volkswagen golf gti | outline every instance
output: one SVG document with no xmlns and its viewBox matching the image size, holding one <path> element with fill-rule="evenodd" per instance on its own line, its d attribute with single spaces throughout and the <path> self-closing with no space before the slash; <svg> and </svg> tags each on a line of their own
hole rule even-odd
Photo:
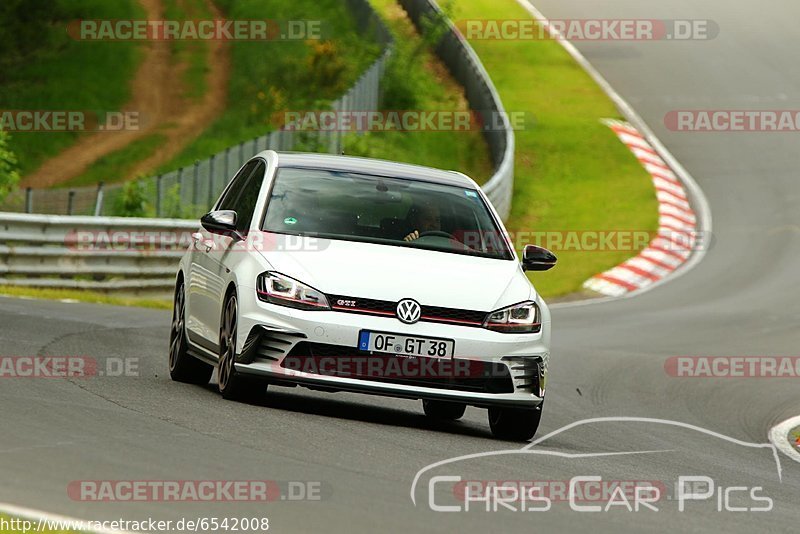
<svg viewBox="0 0 800 534">
<path fill-rule="evenodd" d="M 526 244 L 520 261 L 493 205 L 474 181 L 460 173 L 366 158 L 264 151 L 252 158 L 238 171 L 192 237 L 192 243 L 180 262 L 176 280 L 168 364 L 172 380 L 207 385 L 216 367 L 219 392 L 227 399 L 246 399 L 264 393 L 267 386 L 300 386 L 323 391 L 348 391 L 421 400 L 425 414 L 440 420 L 459 420 L 468 405 L 487 409 L 491 433 L 501 439 L 528 440 L 535 434 L 541 419 L 550 354 L 550 312 L 523 272 L 549 270 L 557 258 L 546 249 Z"/>
</svg>

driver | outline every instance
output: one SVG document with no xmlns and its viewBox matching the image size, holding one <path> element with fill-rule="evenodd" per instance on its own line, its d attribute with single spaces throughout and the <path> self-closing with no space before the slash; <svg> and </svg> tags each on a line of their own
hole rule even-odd
<svg viewBox="0 0 800 534">
<path fill-rule="evenodd" d="M 416 204 L 411 207 L 408 219 L 410 226 L 413 230 L 403 238 L 408 242 L 418 239 L 424 232 L 441 231 L 441 215 L 439 207 L 432 203 L 425 203 L 423 204 Z"/>
</svg>

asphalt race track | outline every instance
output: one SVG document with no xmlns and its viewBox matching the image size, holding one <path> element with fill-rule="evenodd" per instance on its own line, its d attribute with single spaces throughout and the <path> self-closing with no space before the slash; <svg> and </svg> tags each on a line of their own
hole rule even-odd
<svg viewBox="0 0 800 534">
<path fill-rule="evenodd" d="M 138 376 L 61 379 L 1 379 L 0 501 L 87 519 L 218 517 L 268 517 L 273 532 L 405 532 L 662 531 L 795 532 L 800 516 L 800 466 L 781 454 L 782 481 L 771 449 L 750 447 L 693 429 L 652 422 L 599 422 L 568 429 L 534 447 L 543 454 L 503 454 L 460 460 L 423 473 L 411 501 L 412 480 L 426 465 L 457 456 L 521 447 L 491 439 L 484 411 L 470 408 L 462 422 L 438 425 L 425 419 L 419 402 L 274 387 L 258 406 L 224 401 L 214 390 L 170 382 L 167 371 L 168 312 L 4 298 L 0 300 L 0 346 L 3 355 L 81 355 L 96 358 L 138 358 Z M 668 356 L 798 356 L 800 348 L 800 305 L 797 282 L 800 271 L 800 141 L 795 133 L 679 133 L 666 130 L 663 115 L 674 109 L 800 109 L 800 71 L 797 67 L 800 4 L 789 1 L 669 0 L 537 0 L 536 6 L 549 18 L 649 18 L 714 19 L 720 35 L 711 41 L 574 43 L 638 112 L 703 188 L 713 212 L 714 243 L 699 266 L 673 281 L 638 297 L 605 303 L 556 307 L 553 313 L 553 357 L 544 418 L 537 438 L 578 420 L 600 417 L 643 417 L 684 422 L 749 443 L 764 444 L 771 426 L 800 412 L 800 383 L 795 379 L 674 378 L 663 367 Z M 681 512 L 675 499 L 662 499 L 653 510 L 582 513 L 555 499 L 547 512 L 487 511 L 478 503 L 467 513 L 432 512 L 428 504 L 431 475 L 459 476 L 473 480 L 567 480 L 576 476 L 601 476 L 604 480 L 677 482 L 679 476 L 708 476 L 715 482 L 715 497 L 692 502 Z M 224 480 L 319 481 L 319 501 L 255 503 L 82 502 L 69 498 L 68 483 L 81 480 Z M 770 512 L 718 511 L 718 496 L 731 486 L 759 487 L 774 503 Z M 455 504 L 451 484 L 437 484 L 435 503 Z M 763 504 L 736 493 L 729 505 L 757 507 Z M 639 451 L 628 455 L 591 455 Z"/>
</svg>

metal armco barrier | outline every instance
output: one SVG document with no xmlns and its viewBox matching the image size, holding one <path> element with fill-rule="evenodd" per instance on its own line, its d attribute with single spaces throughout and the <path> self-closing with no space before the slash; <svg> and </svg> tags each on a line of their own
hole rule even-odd
<svg viewBox="0 0 800 534">
<path fill-rule="evenodd" d="M 484 129 L 483 133 L 489 147 L 495 173 L 482 187 L 503 219 L 507 219 L 510 213 L 513 190 L 515 137 L 499 95 L 482 63 L 472 48 L 450 20 L 446 20 L 449 28 L 437 45 L 436 52 L 453 76 L 464 88 L 466 97 L 471 109 L 481 114 L 490 113 L 502 122 L 503 127 L 494 129 Z M 420 29 L 424 17 L 442 17 L 442 11 L 434 0 L 398 0 L 416 26 Z"/>
<path fill-rule="evenodd" d="M 173 287 L 179 259 L 191 242 L 191 234 L 199 228 L 199 222 L 188 220 L 114 217 L 35 215 L 7 213 L 0 213 L 0 285 L 93 289 L 98 290 L 166 290 Z"/>
</svg>

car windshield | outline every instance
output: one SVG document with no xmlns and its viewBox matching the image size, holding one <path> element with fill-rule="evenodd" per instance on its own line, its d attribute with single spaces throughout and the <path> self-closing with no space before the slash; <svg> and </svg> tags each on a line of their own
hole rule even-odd
<svg viewBox="0 0 800 534">
<path fill-rule="evenodd" d="M 472 188 L 355 173 L 318 169 L 280 168 L 276 177 L 270 196 L 263 226 L 264 231 L 416 248 L 502 259 L 514 258 L 482 197 Z"/>
</svg>

